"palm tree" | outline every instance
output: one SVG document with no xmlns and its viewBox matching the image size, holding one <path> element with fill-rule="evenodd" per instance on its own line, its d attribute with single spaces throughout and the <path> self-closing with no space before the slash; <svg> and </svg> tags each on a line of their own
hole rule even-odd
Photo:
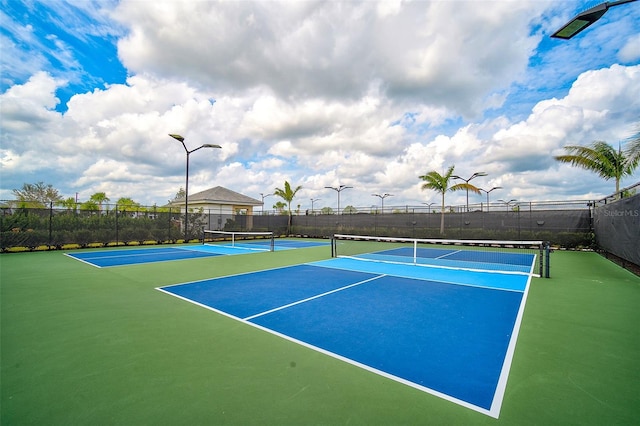
<svg viewBox="0 0 640 426">
<path fill-rule="evenodd" d="M 56 202 L 56 204 L 63 207 L 67 209 L 67 211 L 71 211 L 72 209 L 76 210 L 77 206 L 76 200 L 72 197 L 68 197 L 68 198 Z"/>
<path fill-rule="evenodd" d="M 636 131 L 629 140 L 629 144 L 625 151 L 625 155 L 627 159 L 628 164 L 635 169 L 640 163 L 640 123 L 636 123 Z"/>
<path fill-rule="evenodd" d="M 134 211 L 140 207 L 140 204 L 136 202 L 132 199 L 128 197 L 122 197 L 117 201 L 116 205 L 122 212 L 127 211 Z"/>
<path fill-rule="evenodd" d="M 443 176 L 435 170 L 418 177 L 425 182 L 422 186 L 422 189 L 430 189 L 435 191 L 441 193 L 442 198 L 440 234 L 444 234 L 444 223 L 445 201 L 445 193 L 448 191 L 454 191 L 467 190 L 479 194 L 481 193 L 479 189 L 473 185 L 467 182 L 454 185 L 449 188 L 449 183 L 452 178 L 455 166 L 451 165 Z"/>
<path fill-rule="evenodd" d="M 296 194 L 303 186 L 297 186 L 293 191 L 288 181 L 284 181 L 284 189 L 279 188 L 275 188 L 275 189 L 273 194 L 281 198 L 286 202 L 288 206 L 288 234 L 291 229 L 291 222 L 292 218 L 291 211 L 291 203 Z"/>
<path fill-rule="evenodd" d="M 620 181 L 622 177 L 632 174 L 638 163 L 638 159 L 630 161 L 622 150 L 620 146 L 616 149 L 607 143 L 602 141 L 595 141 L 589 146 L 565 146 L 564 148 L 567 154 L 553 157 L 558 161 L 576 166 L 596 173 L 606 180 L 615 179 L 615 193 L 619 192 Z"/>
<path fill-rule="evenodd" d="M 107 197 L 105 192 L 97 192 L 90 197 L 90 201 L 95 202 L 99 206 L 99 210 L 102 211 L 102 207 L 103 203 L 108 202 L 111 200 Z"/>
<path fill-rule="evenodd" d="M 279 214 L 283 214 L 284 208 L 287 206 L 286 203 L 285 203 L 281 201 L 277 201 L 273 206 L 273 208 L 277 210 Z"/>
<path fill-rule="evenodd" d="M 100 207 L 98 203 L 91 199 L 81 204 L 81 210 L 88 211 L 97 212 L 95 211 L 100 211 Z"/>
</svg>

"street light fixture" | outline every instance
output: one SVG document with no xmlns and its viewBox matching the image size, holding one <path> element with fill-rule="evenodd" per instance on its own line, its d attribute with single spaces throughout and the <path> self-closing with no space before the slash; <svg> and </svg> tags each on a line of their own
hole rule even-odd
<svg viewBox="0 0 640 426">
<path fill-rule="evenodd" d="M 314 203 L 315 201 L 319 201 L 321 199 L 317 198 L 315 199 L 313 198 L 309 199 L 311 200 L 311 213 L 313 216 L 314 212 Z"/>
<path fill-rule="evenodd" d="M 428 213 L 430 213 L 431 206 L 437 204 L 436 202 L 428 203 L 424 202 L 421 204 L 427 205 L 428 207 Z"/>
<path fill-rule="evenodd" d="M 457 175 L 453 175 L 452 178 L 462 180 L 465 181 L 467 185 L 473 179 L 477 177 L 483 176 L 487 176 L 487 172 L 477 172 L 467 179 L 465 179 Z M 466 192 L 466 210 L 468 213 L 469 209 L 469 197 L 468 193 L 469 191 L 467 187 Z"/>
<path fill-rule="evenodd" d="M 336 191 L 337 193 L 337 206 L 338 214 L 340 214 L 340 192 L 347 189 L 351 189 L 352 187 L 344 185 L 341 185 L 338 187 L 325 186 L 326 189 L 331 189 Z"/>
<path fill-rule="evenodd" d="M 489 211 L 489 193 L 493 191 L 494 190 L 498 189 L 502 189 L 502 187 L 501 187 L 497 186 L 499 187 L 494 187 L 489 190 L 485 190 L 481 188 L 479 188 L 479 190 L 486 193 L 487 195 L 487 211 Z"/>
<path fill-rule="evenodd" d="M 498 200 L 498 201 L 506 204 L 506 210 L 509 211 L 509 205 L 512 203 L 518 202 L 517 201 L 516 199 L 512 199 L 508 201 L 502 200 Z"/>
<path fill-rule="evenodd" d="M 577 15 L 561 28 L 550 36 L 554 38 L 565 39 L 565 40 L 570 39 L 600 19 L 611 7 L 637 1 L 638 0 L 617 0 L 619 1 L 605 2 L 589 9 Z"/>
<path fill-rule="evenodd" d="M 169 136 L 179 141 L 183 146 L 186 153 L 186 171 L 185 194 L 185 242 L 189 241 L 188 220 L 188 194 L 189 172 L 189 158 L 190 154 L 200 149 L 205 148 L 221 148 L 221 145 L 211 144 L 204 144 L 192 150 L 188 150 L 184 141 L 184 137 L 180 135 L 176 134 L 169 134 Z"/>
<path fill-rule="evenodd" d="M 260 193 L 262 200 L 262 204 L 261 213 L 264 214 L 264 199 L 270 196 L 275 195 L 273 194 L 266 194 Z"/>
<path fill-rule="evenodd" d="M 375 196 L 380 198 L 381 200 L 381 214 L 384 214 L 384 199 L 387 197 L 394 196 L 391 194 L 386 193 L 384 194 L 372 194 L 372 196 Z"/>
</svg>

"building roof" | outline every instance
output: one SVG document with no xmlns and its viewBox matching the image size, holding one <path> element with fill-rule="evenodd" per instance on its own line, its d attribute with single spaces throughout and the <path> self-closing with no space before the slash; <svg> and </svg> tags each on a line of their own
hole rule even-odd
<svg viewBox="0 0 640 426">
<path fill-rule="evenodd" d="M 189 204 L 196 203 L 203 204 L 241 205 L 254 206 L 263 205 L 262 201 L 244 195 L 223 187 L 218 186 L 193 194 L 189 194 Z M 184 198 L 180 198 L 172 201 L 170 204 L 184 204 Z"/>
</svg>

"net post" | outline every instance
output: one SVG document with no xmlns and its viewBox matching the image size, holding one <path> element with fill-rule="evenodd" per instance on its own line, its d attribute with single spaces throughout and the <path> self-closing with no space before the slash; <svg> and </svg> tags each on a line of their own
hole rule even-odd
<svg viewBox="0 0 640 426">
<path fill-rule="evenodd" d="M 544 277 L 543 272 L 544 265 L 545 261 L 544 254 L 544 242 L 539 243 L 539 255 L 538 253 L 539 261 L 539 270 L 538 272 L 540 277 Z"/>
<path fill-rule="evenodd" d="M 274 234 L 272 233 L 270 237 L 270 250 L 271 252 L 275 251 L 275 243 Z"/>
<path fill-rule="evenodd" d="M 545 249 L 545 278 L 550 278 L 550 244 L 548 241 L 544 243 Z"/>
<path fill-rule="evenodd" d="M 336 247 L 335 249 L 336 240 L 335 235 L 331 237 L 331 256 L 332 258 L 336 257 Z"/>
</svg>

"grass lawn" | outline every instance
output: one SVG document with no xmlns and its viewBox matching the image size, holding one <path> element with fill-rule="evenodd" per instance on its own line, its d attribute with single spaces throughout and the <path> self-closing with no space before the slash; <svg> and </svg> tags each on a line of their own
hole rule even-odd
<svg viewBox="0 0 640 426">
<path fill-rule="evenodd" d="M 497 420 L 380 376 L 155 290 L 159 286 L 325 259 L 330 255 L 328 246 L 312 248 L 99 269 L 54 252 L 0 254 L 1 362 L 1 425 L 65 425 L 84 424 L 117 425 L 193 425 L 197 424 L 264 425 L 372 425 L 421 424 L 588 425 L 637 424 L 640 420 L 640 278 L 592 252 L 553 252 L 551 260 L 551 279 L 533 279 L 502 407 Z"/>
</svg>

